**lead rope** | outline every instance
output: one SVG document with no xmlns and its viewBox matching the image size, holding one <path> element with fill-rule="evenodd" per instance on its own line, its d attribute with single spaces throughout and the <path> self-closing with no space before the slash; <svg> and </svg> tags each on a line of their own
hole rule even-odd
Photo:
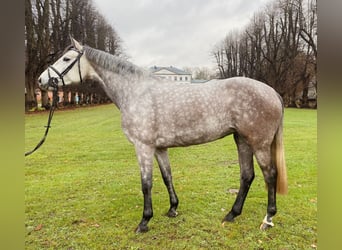
<svg viewBox="0 0 342 250">
<path fill-rule="evenodd" d="M 25 153 L 25 157 L 31 154 L 41 147 L 45 140 L 48 134 L 49 128 L 52 126 L 50 126 L 54 112 L 57 107 L 58 101 L 58 79 L 56 78 L 50 78 L 49 81 L 49 85 L 54 88 L 53 91 L 53 99 L 52 106 L 49 113 L 48 122 L 46 126 L 45 126 L 46 128 L 45 133 L 43 137 L 33 150 L 29 151 Z"/>
</svg>

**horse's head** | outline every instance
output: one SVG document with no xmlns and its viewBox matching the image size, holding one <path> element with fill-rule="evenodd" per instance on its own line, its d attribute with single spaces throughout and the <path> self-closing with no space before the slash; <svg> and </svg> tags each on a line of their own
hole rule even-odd
<svg viewBox="0 0 342 250">
<path fill-rule="evenodd" d="M 56 88 L 59 84 L 68 85 L 68 84 L 81 82 L 85 77 L 87 73 L 86 67 L 88 63 L 84 55 L 84 51 L 83 46 L 78 43 L 75 39 L 71 38 L 71 44 L 66 51 L 54 64 L 49 66 L 44 72 L 42 72 L 38 79 L 38 83 L 40 88 L 44 89 L 48 89 L 50 87 Z"/>
</svg>

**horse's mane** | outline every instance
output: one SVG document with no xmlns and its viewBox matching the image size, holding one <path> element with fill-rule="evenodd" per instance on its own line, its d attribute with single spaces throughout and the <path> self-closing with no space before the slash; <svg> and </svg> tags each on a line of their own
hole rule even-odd
<svg viewBox="0 0 342 250">
<path fill-rule="evenodd" d="M 84 46 L 85 53 L 88 60 L 93 63 L 107 70 L 120 74 L 128 74 L 126 73 L 135 74 L 143 74 L 143 70 L 126 60 L 117 56 L 115 56 L 106 52 L 86 46 Z"/>
</svg>

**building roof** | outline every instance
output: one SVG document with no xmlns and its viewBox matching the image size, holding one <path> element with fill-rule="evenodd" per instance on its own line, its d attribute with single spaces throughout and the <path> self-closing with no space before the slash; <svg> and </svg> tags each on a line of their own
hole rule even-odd
<svg viewBox="0 0 342 250">
<path fill-rule="evenodd" d="M 152 66 L 154 67 L 150 67 L 150 71 L 153 73 L 157 73 L 157 72 L 162 70 L 166 70 L 178 75 L 190 75 L 192 74 L 185 71 L 172 66 L 168 67 L 164 67 Z"/>
</svg>

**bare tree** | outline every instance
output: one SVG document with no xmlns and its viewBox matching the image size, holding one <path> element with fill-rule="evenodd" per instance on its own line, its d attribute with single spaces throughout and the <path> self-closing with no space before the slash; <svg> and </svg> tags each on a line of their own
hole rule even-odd
<svg viewBox="0 0 342 250">
<path fill-rule="evenodd" d="M 35 34 L 34 25 L 34 21 L 32 9 L 32 5 L 31 0 L 25 0 L 25 38 L 26 36 L 25 43 L 25 110 L 29 110 L 37 106 L 37 102 L 35 94 L 36 82 L 31 79 L 35 79 L 37 74 L 37 65 L 33 63 L 37 55 Z"/>
<path fill-rule="evenodd" d="M 311 82 L 313 89 L 314 87 L 314 92 L 317 92 L 317 39 L 317 0 L 306 0 L 306 3 L 303 9 L 303 13 L 300 24 L 300 31 L 299 35 L 303 40 L 304 46 L 304 50 L 306 50 L 306 55 L 304 61 L 304 67 L 302 71 L 301 76 L 303 80 L 302 103 L 305 107 L 308 103 L 308 94 Z"/>
<path fill-rule="evenodd" d="M 56 60 L 64 49 L 70 43 L 69 36 L 70 34 L 83 43 L 93 47 L 101 49 L 116 55 L 123 54 L 121 48 L 120 39 L 114 28 L 108 24 L 106 20 L 94 7 L 91 0 L 25 0 L 25 31 L 26 37 L 25 44 L 26 48 L 25 73 L 25 109 L 28 110 L 37 107 L 37 99 L 35 91 L 37 87 L 36 78 L 46 68 L 48 64 Z M 71 87 L 66 89 L 64 95 L 64 100 L 65 104 L 73 103 L 77 92 L 85 91 L 84 88 Z M 46 92 L 42 92 L 42 106 L 48 109 L 48 96 Z M 90 90 L 97 91 L 95 99 L 100 100 L 103 93 L 94 89 Z"/>
<path fill-rule="evenodd" d="M 242 37 L 240 47 L 241 61 L 245 63 L 243 63 L 243 74 L 252 78 L 262 81 L 266 81 L 265 70 L 264 72 L 265 59 L 262 54 L 263 49 L 264 37 L 263 30 L 265 18 L 262 12 L 254 14 L 251 24 L 246 28 L 245 33 Z"/>
<path fill-rule="evenodd" d="M 298 98 L 300 99 L 301 105 L 307 105 L 309 83 L 317 85 L 316 81 L 317 65 L 316 61 L 317 57 L 317 23 L 316 0 L 278 0 L 267 5 L 265 9 L 255 14 L 251 21 L 244 31 L 240 32 L 231 32 L 227 34 L 226 38 L 214 47 L 212 54 L 216 61 L 220 79 L 241 75 L 250 77 L 265 82 L 274 88 L 283 98 L 287 105 L 298 105 Z M 298 93 L 302 94 L 298 97 Z"/>
<path fill-rule="evenodd" d="M 26 45 L 25 90 L 25 109 L 27 110 L 37 106 L 36 93 L 37 84 L 35 80 L 40 71 L 45 67 L 49 52 L 50 43 L 49 42 L 50 37 L 49 34 L 49 0 L 37 0 L 35 1 L 25 0 L 25 18 L 26 40 Z M 42 104 L 47 107 L 48 100 L 47 92 L 42 92 Z"/>
<path fill-rule="evenodd" d="M 230 77 L 229 76 L 225 67 L 225 49 L 222 42 L 218 44 L 217 44 L 214 49 L 213 48 L 212 54 L 216 60 L 217 66 L 219 73 L 218 77 L 222 79 L 226 78 Z"/>
</svg>

